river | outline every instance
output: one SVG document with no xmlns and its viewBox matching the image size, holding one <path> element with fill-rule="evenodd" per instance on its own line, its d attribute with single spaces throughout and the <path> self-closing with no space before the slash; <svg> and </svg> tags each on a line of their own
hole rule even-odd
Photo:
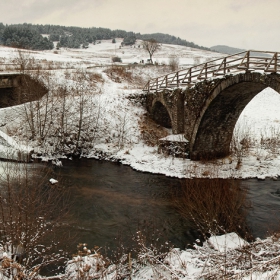
<svg viewBox="0 0 280 280">
<path fill-rule="evenodd" d="M 53 211 L 51 215 L 46 215 L 47 220 L 59 226 L 58 232 L 54 232 L 50 237 L 47 233 L 45 241 L 40 244 L 48 244 L 56 238 L 59 243 L 58 248 L 67 248 L 66 252 L 75 253 L 78 243 L 87 243 L 88 249 L 97 246 L 102 247 L 102 253 L 113 259 L 118 257 L 116 252 L 127 252 L 128 247 L 133 253 L 133 247 L 138 245 L 135 241 L 136 232 L 140 231 L 144 237 L 147 245 L 153 244 L 158 248 L 167 243 L 166 247 L 173 246 L 183 249 L 191 247 L 198 240 L 203 238 L 197 229 L 204 217 L 209 217 L 213 214 L 219 220 L 218 224 L 223 227 L 229 226 L 234 231 L 240 227 L 247 236 L 264 238 L 279 229 L 280 193 L 280 181 L 269 179 L 262 181 L 256 179 L 244 180 L 202 179 L 180 179 L 154 174 L 138 172 L 127 166 L 117 163 L 88 159 L 77 159 L 73 160 L 62 160 L 64 166 L 58 167 L 43 163 L 28 164 L 8 163 L 1 163 L 0 168 L 1 182 L 3 190 L 8 187 L 3 178 L 5 174 L 9 178 L 15 175 L 17 186 L 14 190 L 16 194 L 18 186 L 25 196 L 34 195 L 27 208 L 31 207 L 30 214 L 34 204 L 41 213 L 35 212 L 35 217 Z M 64 209 L 62 205 L 65 194 L 67 194 L 69 204 L 65 204 L 69 214 L 57 223 L 54 213 L 60 213 L 60 207 Z M 51 266 L 42 272 L 45 275 L 52 275 L 55 266 Z M 59 195 L 53 197 L 57 202 L 52 204 L 50 200 L 52 192 Z M 54 185 L 49 184 L 49 178 L 57 179 L 58 183 Z M 194 225 L 187 214 L 192 213 L 197 225 Z M 31 183 L 34 187 L 30 187 L 31 192 L 25 193 L 25 188 Z M 53 205 L 59 206 L 54 210 L 47 207 Z M 25 181 L 26 175 L 31 174 L 30 180 Z M 6 200 L 2 200 L 1 205 L 6 206 Z M 19 203 L 24 200 L 16 196 Z M 36 230 L 37 220 L 33 227 Z"/>
<path fill-rule="evenodd" d="M 185 180 L 154 174 L 138 172 L 127 166 L 117 163 L 88 159 L 78 159 L 74 160 L 63 160 L 63 167 L 51 166 L 51 173 L 42 175 L 46 170 L 41 168 L 45 163 L 28 164 L 29 172 L 37 174 L 39 182 L 43 180 L 47 181 L 52 177 L 60 182 L 54 188 L 63 188 L 69 191 L 70 201 L 69 211 L 70 219 L 63 222 L 64 230 L 75 237 L 75 242 L 87 243 L 90 248 L 96 246 L 116 248 L 122 243 L 129 247 L 137 231 L 141 231 L 152 239 L 160 238 L 161 242 L 168 241 L 176 247 L 183 249 L 194 243 L 196 239 L 200 237 L 196 229 L 185 214 L 189 212 L 191 207 L 201 208 L 200 212 L 227 211 L 220 204 L 228 205 L 232 203 L 230 211 L 227 215 L 231 215 L 234 224 L 245 223 L 253 236 L 263 238 L 279 228 L 280 196 L 280 182 L 269 179 L 261 181 L 256 179 L 242 180 L 220 180 L 224 182 L 212 180 L 192 179 Z M 241 216 L 234 212 L 244 198 L 246 198 L 247 211 Z M 232 183 L 243 191 L 236 193 L 227 191 Z M 18 164 L 9 163 L 10 167 L 18 168 Z M 209 197 L 208 201 L 203 201 L 205 196 Z M 181 204 L 181 211 L 178 210 L 178 204 Z M 72 244 L 74 251 L 77 244 Z M 5 162 L 2 167 L 5 171 Z M 186 190 L 185 194 L 180 191 Z M 228 200 L 223 199 L 228 196 Z"/>
<path fill-rule="evenodd" d="M 70 230 L 78 235 L 79 242 L 86 242 L 89 247 L 98 246 L 114 248 L 121 242 L 128 245 L 139 229 L 149 235 L 157 235 L 163 240 L 169 240 L 175 247 L 185 248 L 199 237 L 197 231 L 192 227 L 190 222 L 182 217 L 176 206 L 177 202 L 172 199 L 174 195 L 174 189 L 182 188 L 182 180 L 154 174 L 138 172 L 127 166 L 110 162 L 86 159 L 72 160 L 63 160 L 63 167 L 54 168 L 54 176 L 68 188 L 70 188 L 71 198 L 74 203 L 70 211 L 73 216 Z M 253 236 L 263 238 L 275 230 L 279 230 L 280 196 L 279 198 L 280 182 L 269 179 L 262 181 L 255 179 L 239 180 L 241 189 L 246 189 L 246 198 L 250 203 L 250 207 L 246 214 L 246 221 Z"/>
</svg>

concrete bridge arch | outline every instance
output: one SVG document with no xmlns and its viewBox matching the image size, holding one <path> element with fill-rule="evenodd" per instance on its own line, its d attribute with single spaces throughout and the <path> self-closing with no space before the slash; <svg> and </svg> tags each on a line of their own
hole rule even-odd
<svg viewBox="0 0 280 280">
<path fill-rule="evenodd" d="M 0 108 L 4 108 L 7 107 L 21 104 L 39 99 L 46 94 L 48 90 L 44 84 L 37 78 L 30 75 L 19 73 L 0 73 Z"/>
<path fill-rule="evenodd" d="M 280 75 L 276 73 L 269 74 L 253 73 L 248 72 L 235 75 L 227 76 L 221 79 L 217 79 L 213 81 L 205 81 L 197 84 L 193 90 L 190 89 L 185 98 L 188 104 L 185 108 L 185 133 L 187 138 L 190 139 L 190 158 L 194 160 L 205 159 L 220 158 L 229 155 L 230 151 L 230 145 L 235 125 L 241 113 L 248 103 L 260 92 L 269 86 L 280 94 Z M 192 111 L 195 107 L 192 101 L 194 97 L 201 99 L 200 108 Z M 191 118 L 194 121 L 190 123 Z M 204 98 L 201 97 L 203 92 Z"/>
</svg>

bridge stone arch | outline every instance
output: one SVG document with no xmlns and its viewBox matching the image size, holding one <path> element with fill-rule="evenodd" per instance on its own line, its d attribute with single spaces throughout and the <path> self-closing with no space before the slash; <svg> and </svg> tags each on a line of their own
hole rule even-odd
<svg viewBox="0 0 280 280">
<path fill-rule="evenodd" d="M 190 140 L 190 156 L 192 160 L 219 158 L 229 155 L 230 151 L 230 145 L 235 125 L 241 113 L 248 103 L 262 90 L 269 87 L 280 93 L 280 75 L 276 73 L 266 74 L 245 72 L 240 74 L 227 76 L 220 79 L 208 80 L 198 83 L 192 88 L 186 90 L 185 95 L 185 132 L 186 138 Z"/>
<path fill-rule="evenodd" d="M 153 119 L 158 123 L 168 128 L 172 128 L 172 132 L 175 134 L 182 133 L 184 132 L 184 95 L 181 89 L 177 89 L 173 91 L 167 90 L 160 91 L 162 92 L 148 93 L 146 101 L 147 109 Z"/>
<path fill-rule="evenodd" d="M 168 110 L 160 101 L 155 101 L 153 105 L 151 113 L 152 115 L 152 119 L 159 124 L 164 127 L 168 128 L 172 128 L 172 123 L 170 115 L 170 111 L 169 113 Z"/>
</svg>

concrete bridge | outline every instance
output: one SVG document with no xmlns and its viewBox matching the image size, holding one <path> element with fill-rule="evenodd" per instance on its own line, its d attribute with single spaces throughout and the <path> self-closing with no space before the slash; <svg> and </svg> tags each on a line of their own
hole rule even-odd
<svg viewBox="0 0 280 280">
<path fill-rule="evenodd" d="M 40 98 L 48 92 L 45 86 L 35 78 L 29 75 L 18 72 L 13 73 L 0 73 L 0 108 L 4 108 L 7 107 L 21 104 L 27 102 L 36 100 Z"/>
<path fill-rule="evenodd" d="M 19 83 L 18 84 L 18 80 L 20 75 L 19 73 L 0 73 L 0 88 L 10 88 L 17 87 Z"/>
<path fill-rule="evenodd" d="M 247 51 L 211 61 L 193 67 L 189 69 L 178 71 L 149 81 L 143 90 L 147 92 L 147 109 L 153 119 L 161 125 L 172 129 L 174 134 L 183 133 L 189 142 L 190 158 L 194 160 L 207 159 L 213 159 L 228 156 L 230 152 L 230 145 L 235 125 L 241 113 L 246 106 L 252 99 L 256 95 L 265 88 L 270 87 L 280 93 L 280 71 L 279 54 L 271 52 Z"/>
</svg>

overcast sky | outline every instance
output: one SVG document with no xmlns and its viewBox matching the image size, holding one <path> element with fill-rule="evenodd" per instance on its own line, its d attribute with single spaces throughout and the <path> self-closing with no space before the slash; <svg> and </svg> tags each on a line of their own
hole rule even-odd
<svg viewBox="0 0 280 280">
<path fill-rule="evenodd" d="M 272 51 L 280 51 L 280 0 L 7 0 L 0 0 L 0 20 L 5 24 L 21 23 L 46 24 L 53 24 L 69 26 L 90 27 L 104 27 L 112 29 L 122 29 L 128 31 L 140 32 L 141 34 L 158 32 L 170 34 L 206 47 L 217 45 L 226 45 L 239 48 Z"/>
</svg>

